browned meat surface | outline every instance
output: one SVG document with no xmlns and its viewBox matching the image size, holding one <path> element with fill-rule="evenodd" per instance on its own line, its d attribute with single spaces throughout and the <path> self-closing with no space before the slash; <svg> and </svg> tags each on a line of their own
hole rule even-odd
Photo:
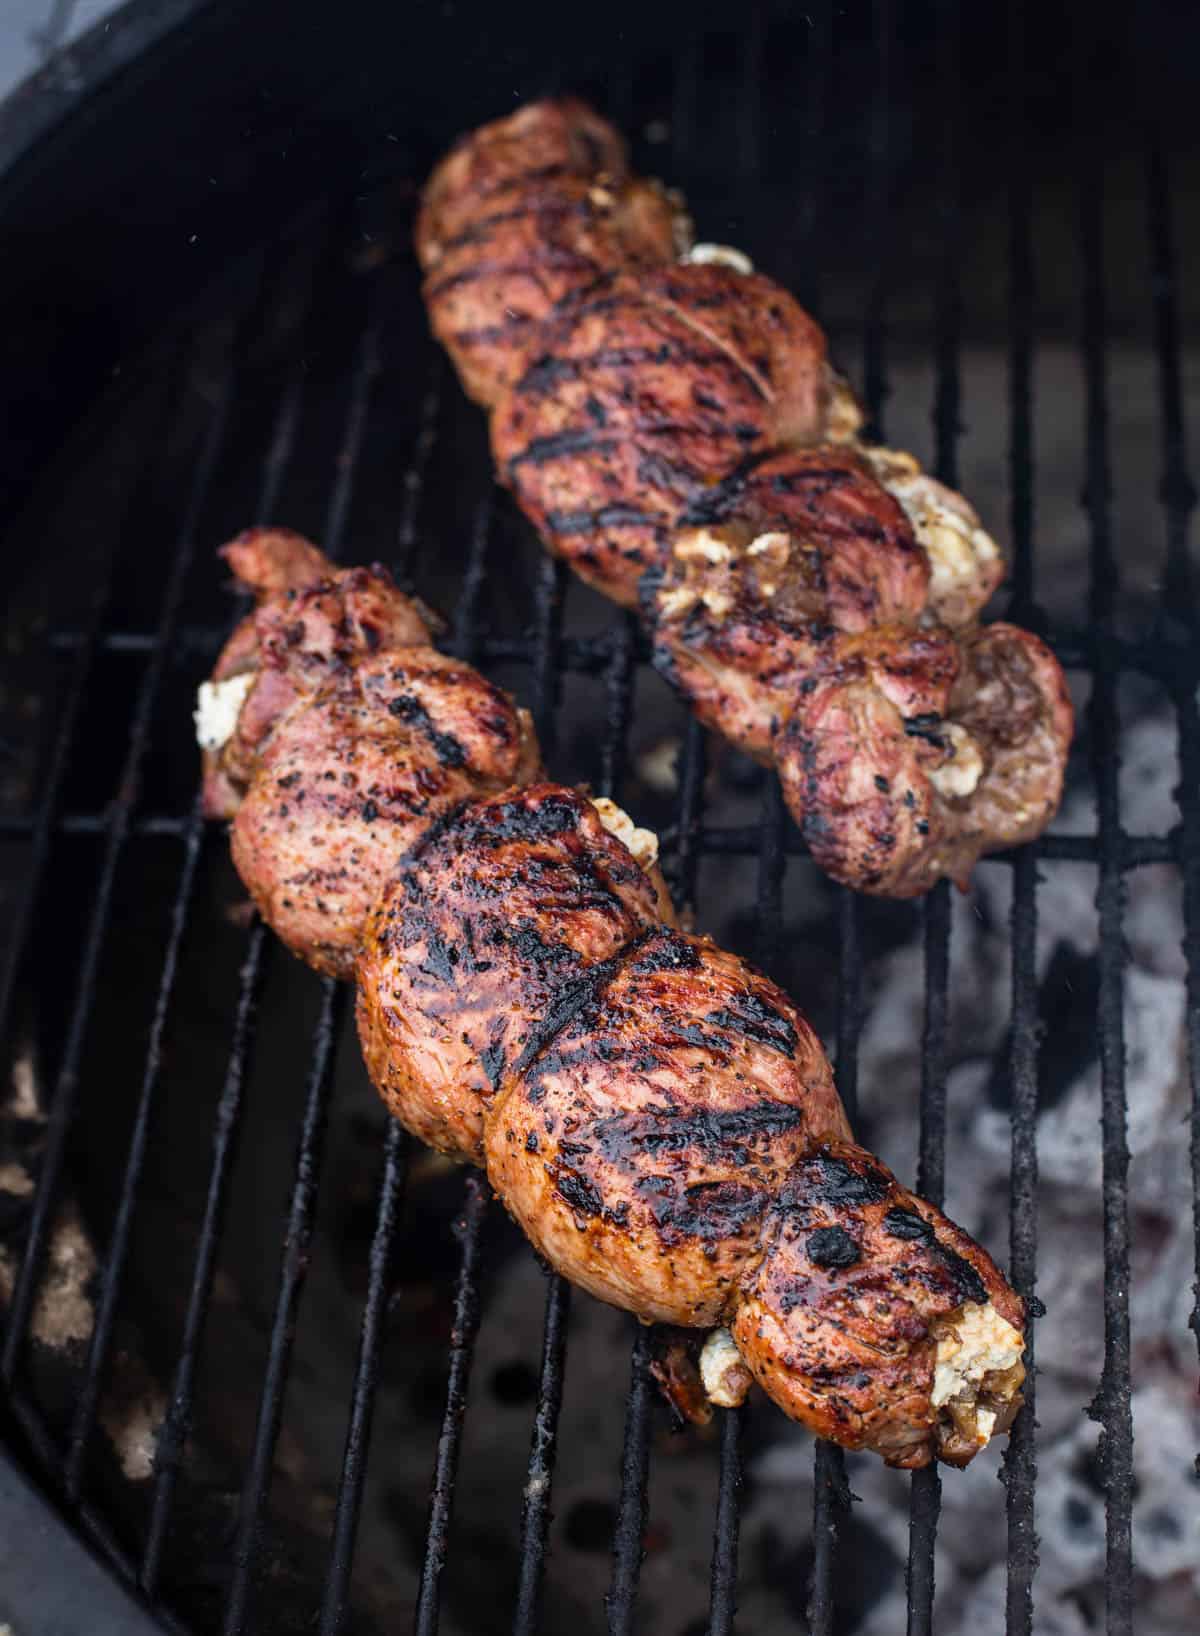
<svg viewBox="0 0 1200 1636">
<path fill-rule="evenodd" d="M 747 1260 L 755 1254 L 765 1207 L 815 1138 L 849 1136 L 824 1053 L 804 1019 L 781 991 L 735 957 L 700 939 L 664 930 L 629 944 L 612 972 L 594 969 L 580 983 L 565 1024 L 552 1017 L 510 1071 L 485 1123 L 488 1175 L 533 1244 L 578 1285 L 647 1319 L 700 1327 L 718 1324 L 732 1308 Z"/>
<path fill-rule="evenodd" d="M 527 103 L 511 114 L 484 125 L 462 138 L 436 167 L 424 186 L 414 238 L 419 258 L 424 268 L 436 263 L 447 240 L 474 226 L 480 211 L 497 194 L 522 181 L 563 177 L 626 176 L 628 169 L 625 145 L 615 128 L 578 99 L 563 97 Z"/>
<path fill-rule="evenodd" d="M 995 1416 L 987 1432 L 1006 1429 L 1017 1409 L 1024 1371 L 1019 1361 L 983 1378 L 970 1406 L 933 1402 L 939 1329 L 964 1307 L 991 1308 L 1018 1331 L 1023 1326 L 1023 1307 L 986 1253 L 933 1207 L 904 1190 L 886 1169 L 859 1147 L 834 1143 L 806 1155 L 792 1170 L 767 1212 L 759 1260 L 731 1325 L 737 1347 L 768 1395 L 818 1434 L 849 1448 L 872 1447 L 894 1466 L 926 1465 L 934 1453 L 948 1463 L 966 1464 L 979 1449 L 975 1424 L 979 1412 Z"/>
<path fill-rule="evenodd" d="M 524 371 L 531 350 L 539 346 L 541 327 L 554 305 L 573 292 L 588 289 L 609 273 L 625 268 L 650 267 L 675 258 L 680 231 L 678 212 L 663 190 L 650 183 L 615 179 L 559 176 L 518 183 L 493 196 L 470 228 L 444 242 L 426 274 L 424 292 L 433 331 L 450 354 L 468 395 L 486 407 L 493 405 Z"/>
<path fill-rule="evenodd" d="M 301 696 L 314 692 L 360 654 L 429 642 L 429 617 L 414 600 L 402 594 L 382 567 L 339 570 L 310 542 L 289 530 L 262 528 L 245 531 L 221 550 L 241 586 L 257 594 L 256 611 L 238 624 L 212 671 L 214 684 L 242 676 L 254 677 L 240 706 L 233 731 L 219 749 L 206 750 L 204 758 L 206 815 L 233 818 L 252 774 L 260 744 L 280 716 Z"/>
<path fill-rule="evenodd" d="M 673 261 L 686 239 L 686 223 L 678 207 L 657 184 L 629 178 L 622 144 L 615 131 L 580 104 L 567 100 L 534 104 L 473 134 L 438 167 L 426 188 L 416 232 L 416 248 L 426 275 L 424 292 L 433 331 L 449 352 L 466 390 L 477 402 L 490 407 L 523 370 L 526 356 L 550 310 L 569 293 L 589 287 L 608 272 Z"/>
<path fill-rule="evenodd" d="M 828 366 L 822 333 L 785 292 L 752 271 L 740 253 L 696 246 L 693 259 L 670 265 L 665 221 L 658 221 L 651 248 L 617 226 L 633 188 L 619 136 L 578 103 L 538 103 L 467 138 L 429 179 L 417 232 L 432 319 L 470 392 L 490 403 L 496 470 L 549 549 L 617 603 L 642 609 L 659 669 L 686 695 L 701 720 L 762 761 L 777 762 L 789 806 L 822 866 L 844 883 L 884 895 L 915 895 L 946 873 L 962 883 L 981 854 L 1039 834 L 1060 799 L 1072 721 L 1064 680 L 1054 659 L 1026 633 L 981 638 L 976 620 L 1005 575 L 1002 553 L 966 499 L 929 476 L 909 454 L 861 443 L 862 413 L 845 383 Z M 1016 705 L 1016 727 L 1001 723 L 990 699 L 1002 692 Z M 907 671 L 921 707 L 900 699 Z M 978 684 L 987 695 L 975 711 L 968 694 Z"/>
<path fill-rule="evenodd" d="M 844 447 L 822 447 L 776 455 L 726 481 L 697 503 L 671 539 L 665 571 L 643 581 L 643 605 L 653 632 L 656 666 L 685 694 L 702 720 L 749 753 L 769 761 L 775 730 L 791 711 L 799 689 L 836 631 L 862 633 L 881 623 L 916 620 L 925 606 L 929 569 L 900 507 L 867 472 L 857 454 Z"/>
<path fill-rule="evenodd" d="M 712 265 L 660 268 L 635 277 L 627 274 L 561 305 L 541 328 L 539 347 L 525 373 L 495 408 L 491 436 L 499 473 L 550 548 L 587 580 L 627 607 L 636 604 L 640 576 L 663 561 L 668 532 L 699 492 L 736 469 L 748 456 L 778 444 L 811 442 L 820 430 L 828 389 L 822 334 L 788 294 L 764 278 Z"/>
<path fill-rule="evenodd" d="M 1059 805 L 1074 713 L 1059 664 L 1038 638 L 1013 626 L 997 624 L 952 637 L 948 632 L 881 629 L 866 638 L 838 637 L 827 645 L 820 666 L 775 740 L 775 756 L 785 795 L 818 863 L 833 877 L 865 891 L 900 897 L 919 895 L 945 875 L 963 884 L 982 854 L 1030 840 L 1042 832 Z"/>
<path fill-rule="evenodd" d="M 206 811 L 231 818 L 234 862 L 262 915 L 288 946 L 323 972 L 348 978 L 368 911 L 401 855 L 440 813 L 458 802 L 526 780 L 536 771 L 537 759 L 527 715 L 477 673 L 428 647 L 428 619 L 381 568 L 337 570 L 315 547 L 287 532 L 261 529 L 242 536 L 224 551 L 242 581 L 261 593 L 258 609 L 235 632 L 213 671 L 218 684 L 239 676 L 252 678 L 223 745 L 206 756 Z"/>
<path fill-rule="evenodd" d="M 541 1253 L 573 1282 L 643 1317 L 716 1332 L 703 1344 L 697 1371 L 680 1355 L 666 1374 L 677 1402 L 694 1415 L 701 1387 L 711 1402 L 739 1402 L 752 1372 L 780 1404 L 818 1431 L 901 1464 L 968 1460 L 1015 1411 L 1020 1378 L 1022 1308 L 985 1254 L 853 1145 L 821 1045 L 789 997 L 738 958 L 673 927 L 652 836 L 607 802 L 534 779 L 538 760 L 526 718 L 471 668 L 410 640 L 399 594 L 377 570 L 358 580 L 300 554 L 297 575 L 318 572 L 314 586 L 295 586 L 281 566 L 239 651 L 255 689 L 281 677 L 275 713 L 243 697 L 228 740 L 240 745 L 233 859 L 266 919 L 292 948 L 326 974 L 358 977 L 358 1023 L 368 1069 L 392 1112 L 415 1134 L 453 1156 L 485 1164 L 495 1189 Z M 904 667 L 889 649 L 869 656 L 878 690 L 908 713 L 953 685 L 937 671 L 935 637 L 923 637 L 930 650 Z M 1010 677 L 995 654 L 978 654 L 974 701 Z M 1021 701 L 996 694 L 991 707 L 1017 717 Z"/>
<path fill-rule="evenodd" d="M 623 845 L 606 830 L 590 800 L 558 785 L 535 785 L 472 804 L 443 829 L 434 829 L 410 851 L 376 903 L 359 963 L 358 1026 L 367 1068 L 392 1112 L 428 1144 L 481 1165 L 484 1112 L 508 1069 L 517 1061 L 570 985 L 659 920 L 654 886 Z"/>
</svg>

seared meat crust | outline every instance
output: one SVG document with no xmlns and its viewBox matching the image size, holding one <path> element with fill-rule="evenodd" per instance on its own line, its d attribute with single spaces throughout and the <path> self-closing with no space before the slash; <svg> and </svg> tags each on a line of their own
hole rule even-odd
<svg viewBox="0 0 1200 1636">
<path fill-rule="evenodd" d="M 303 696 L 275 724 L 258 752 L 254 772 L 232 826 L 233 861 L 262 915 L 287 945 L 323 973 L 349 979 L 370 910 L 402 857 L 434 820 L 463 800 L 522 781 L 537 766 L 527 717 L 476 671 L 428 648 L 412 647 L 364 657 L 314 694 Z"/>
<path fill-rule="evenodd" d="M 284 555 L 320 576 L 311 588 L 287 584 L 287 563 L 275 574 L 239 658 L 279 685 L 274 714 L 247 695 L 229 742 L 241 746 L 233 857 L 263 914 L 290 946 L 326 974 L 358 977 L 358 1021 L 367 1067 L 391 1111 L 415 1134 L 453 1156 L 483 1164 L 506 1205 L 550 1263 L 581 1286 L 642 1316 L 692 1327 L 731 1325 L 746 1363 L 778 1402 L 818 1431 L 909 1466 L 939 1457 L 964 1463 L 1016 1409 L 1023 1311 L 985 1254 L 853 1145 L 821 1045 L 787 995 L 739 959 L 661 921 L 671 911 L 655 863 L 656 841 L 611 804 L 541 782 L 527 719 L 471 668 L 414 641 L 377 646 L 378 630 L 412 635 L 387 578 L 342 576 L 285 546 Z M 872 655 L 869 636 L 857 639 L 881 694 L 906 711 L 953 687 L 928 654 L 905 669 L 887 646 Z M 1014 719 L 1021 701 L 1001 695 L 1010 673 L 988 652 L 972 695 Z M 723 1328 L 721 1390 L 743 1390 L 748 1376 Z"/>
<path fill-rule="evenodd" d="M 775 455 L 728 479 L 696 503 L 673 536 L 664 572 L 644 579 L 641 602 L 654 635 L 655 665 L 684 693 L 701 719 L 748 753 L 770 761 L 775 732 L 836 632 L 862 633 L 882 623 L 916 620 L 924 606 L 930 574 L 901 508 L 868 473 L 856 452 L 841 445 Z"/>
<path fill-rule="evenodd" d="M 869 892 L 902 897 L 919 895 L 945 875 L 963 885 L 982 854 L 1029 841 L 1041 833 L 1059 805 L 1074 713 L 1060 665 L 1041 641 L 1017 627 L 998 623 L 954 638 L 948 632 L 879 630 L 867 638 L 840 637 L 831 642 L 775 741 L 776 762 L 786 797 L 818 864 L 835 878 Z"/>
<path fill-rule="evenodd" d="M 620 605 L 642 608 L 659 670 L 686 695 L 701 720 L 765 763 L 777 762 L 789 806 L 821 864 L 843 883 L 884 895 L 913 896 L 947 873 L 963 884 L 979 855 L 1040 833 L 1060 798 L 1072 717 L 1060 668 L 1025 632 L 982 640 L 974 622 L 1005 574 L 1002 554 L 965 498 L 925 474 L 910 454 L 861 444 L 862 411 L 826 361 L 822 333 L 785 293 L 732 256 L 670 266 L 662 220 L 649 249 L 615 228 L 633 184 L 618 134 L 577 104 L 538 104 L 469 138 L 431 177 L 417 235 L 435 329 L 444 336 L 469 391 L 493 404 L 491 432 L 498 473 L 551 550 Z M 988 701 L 972 712 L 966 692 L 986 671 L 1016 707 L 1020 730 L 1005 729 Z M 914 671 L 929 703 L 911 710 L 894 698 L 902 672 Z M 492 349 L 491 376 L 481 389 L 463 337 Z M 580 228 L 599 175 L 604 231 Z"/>
<path fill-rule="evenodd" d="M 574 791 L 542 783 L 473 803 L 415 844 L 381 894 L 370 921 L 358 967 L 358 1029 L 368 1071 L 391 1111 L 421 1139 L 447 1153 L 482 1165 L 483 1114 L 509 1067 L 517 1060 L 563 990 L 659 921 L 654 885 L 624 847 L 606 830 L 590 800 Z"/>
<path fill-rule="evenodd" d="M 674 259 L 679 233 L 677 210 L 663 190 L 649 182 L 562 176 L 517 183 L 490 198 L 485 212 L 461 233 L 445 241 L 425 277 L 424 292 L 432 329 L 449 353 L 470 397 L 489 408 L 523 373 L 531 349 L 540 345 L 541 327 L 555 304 L 620 269 L 648 267 Z"/>
<path fill-rule="evenodd" d="M 925 1466 L 936 1451 L 964 1464 L 978 1448 L 961 1449 L 952 1419 L 932 1404 L 937 1324 L 967 1303 L 989 1303 L 1018 1330 L 1023 1326 L 1024 1308 L 987 1255 L 937 1209 L 903 1189 L 883 1166 L 855 1145 L 833 1142 L 802 1157 L 769 1207 L 763 1235 L 762 1254 L 730 1326 L 740 1353 L 768 1395 L 816 1432 L 848 1448 L 872 1447 L 894 1466 Z M 1009 1421 L 1021 1401 L 1010 1394 L 1004 1401 Z"/>
<path fill-rule="evenodd" d="M 490 200 L 516 183 L 540 179 L 627 175 L 626 146 L 615 128 L 578 99 L 563 97 L 532 102 L 462 137 L 434 169 L 424 187 L 415 232 L 416 251 L 423 267 L 437 264 L 446 241 L 471 228 Z"/>
<path fill-rule="evenodd" d="M 649 1319 L 693 1326 L 715 1325 L 730 1309 L 748 1259 L 755 1257 L 764 1208 L 817 1133 L 849 1134 L 824 1053 L 804 1018 L 777 987 L 740 960 L 704 940 L 664 929 L 633 941 L 610 967 L 593 967 L 558 1002 L 569 1018 L 534 1038 L 514 1063 L 487 1118 L 485 1140 L 489 1178 L 532 1242 L 550 1261 L 588 1291 Z"/>
<path fill-rule="evenodd" d="M 541 328 L 538 353 L 492 416 L 492 443 L 499 473 L 548 545 L 584 578 L 627 607 L 636 605 L 640 575 L 662 564 L 668 533 L 700 491 L 772 445 L 812 441 L 820 428 L 828 387 L 822 334 L 788 294 L 766 279 L 715 265 L 684 265 L 618 277 L 562 304 Z"/>
<path fill-rule="evenodd" d="M 429 642 L 429 618 L 414 600 L 400 593 L 383 567 L 339 570 L 307 539 L 286 529 L 260 528 L 245 531 L 221 550 L 241 585 L 259 598 L 255 612 L 240 622 L 217 660 L 212 679 L 217 682 L 252 674 L 255 679 L 240 710 L 233 736 L 218 750 L 204 753 L 204 806 L 207 817 L 234 817 L 255 766 L 259 748 L 277 720 L 298 700 L 338 676 L 358 655 Z"/>
<path fill-rule="evenodd" d="M 565 99 L 535 103 L 473 133 L 438 166 L 425 189 L 414 240 L 426 278 L 424 292 L 433 331 L 449 352 L 469 395 L 489 408 L 522 372 L 528 348 L 554 304 L 611 272 L 672 261 L 686 242 L 686 219 L 661 186 L 629 177 L 623 143 L 614 129 L 577 101 Z"/>
</svg>

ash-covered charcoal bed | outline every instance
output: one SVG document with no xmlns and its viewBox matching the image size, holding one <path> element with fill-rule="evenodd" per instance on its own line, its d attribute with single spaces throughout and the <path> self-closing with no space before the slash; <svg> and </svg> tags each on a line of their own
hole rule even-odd
<svg viewBox="0 0 1200 1636">
<path fill-rule="evenodd" d="M 584 1633 L 1175 1635 L 1200 1623 L 1192 1529 L 1200 741 L 1190 453 L 1197 131 L 1188 115 L 1195 32 L 1176 8 L 757 5 L 712 11 L 611 2 L 602 28 L 564 8 L 289 8 L 134 1 L 0 113 L 7 599 L 0 846 L 0 1023 L 0 1622 L 21 1631 Z M 50 1541 L 56 1596 L 30 1597 Z"/>
</svg>

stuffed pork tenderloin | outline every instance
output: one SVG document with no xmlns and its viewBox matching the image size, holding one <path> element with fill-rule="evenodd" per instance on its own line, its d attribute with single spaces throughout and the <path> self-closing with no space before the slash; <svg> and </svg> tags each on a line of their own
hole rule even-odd
<svg viewBox="0 0 1200 1636">
<path fill-rule="evenodd" d="M 873 1449 L 892 1465 L 965 1464 L 1013 1419 L 1023 1378 L 1024 1308 L 987 1253 L 853 1142 L 821 1044 L 789 997 L 740 958 L 678 928 L 658 865 L 656 839 L 611 804 L 546 780 L 527 717 L 472 669 L 430 646 L 430 617 L 378 568 L 337 570 L 297 535 L 257 529 L 226 548 L 226 558 L 259 603 L 228 643 L 198 708 L 209 813 L 231 821 L 234 862 L 261 913 L 292 951 L 323 972 L 358 982 L 357 1023 L 367 1069 L 391 1113 L 419 1138 L 452 1157 L 479 1166 L 541 1256 L 571 1281 L 641 1319 L 710 1332 L 704 1367 L 720 1402 L 734 1401 L 751 1377 L 791 1416 L 846 1447 Z"/>
<path fill-rule="evenodd" d="M 911 455 L 863 443 L 861 410 L 828 361 L 823 333 L 788 294 L 724 247 L 692 246 L 672 261 L 663 232 L 658 256 L 575 266 L 531 303 L 524 293 L 528 259 L 494 257 L 470 226 L 490 221 L 494 174 L 551 194 L 568 176 L 629 175 L 619 135 L 579 103 L 535 103 L 470 135 L 430 177 L 416 240 L 434 329 L 445 340 L 430 223 L 446 217 L 492 310 L 505 312 L 503 360 L 484 393 L 498 475 L 549 547 L 583 579 L 625 607 L 640 607 L 661 669 L 709 727 L 778 770 L 789 808 L 820 867 L 847 886 L 896 898 L 920 894 L 945 875 L 964 885 L 977 858 L 1037 837 L 1058 809 L 1074 717 L 1061 668 L 1043 643 L 1015 625 L 979 626 L 979 614 L 1005 575 L 1001 552 L 965 499 L 924 473 Z M 672 195 L 680 244 L 688 228 Z"/>
</svg>

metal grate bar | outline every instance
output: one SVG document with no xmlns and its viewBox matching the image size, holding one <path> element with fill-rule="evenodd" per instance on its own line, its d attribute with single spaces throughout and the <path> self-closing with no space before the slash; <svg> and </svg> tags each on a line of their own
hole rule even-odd
<svg viewBox="0 0 1200 1636">
<path fill-rule="evenodd" d="M 158 642 L 138 690 L 127 747 L 113 801 L 107 837 L 52 1105 L 24 1249 L 9 1310 L 0 1362 L 0 1378 L 11 1388 L 38 1285 L 69 1133 L 80 1087 L 79 1072 L 94 999 L 101 958 L 111 921 L 117 871 L 130 831 L 130 823 L 138 792 L 138 776 L 149 742 L 153 713 L 166 669 L 167 653 L 182 604 L 199 519 L 224 439 L 231 397 L 233 358 L 231 350 L 222 361 L 223 373 L 198 454 L 161 607 Z"/>
<path fill-rule="evenodd" d="M 1096 635 L 1097 661 L 1090 707 L 1091 762 L 1096 788 L 1101 853 L 1097 897 L 1099 920 L 1099 988 L 1097 1026 L 1101 1073 L 1101 1116 L 1103 1171 L 1105 1361 L 1099 1389 L 1089 1412 L 1101 1421 L 1100 1467 L 1106 1499 L 1106 1597 L 1108 1630 L 1114 1636 L 1132 1631 L 1132 1428 L 1128 1294 L 1130 1258 L 1127 1188 L 1129 1157 L 1126 1129 L 1124 1017 L 1123 883 L 1120 870 L 1119 727 L 1116 668 L 1105 646 L 1117 606 L 1118 574 L 1112 535 L 1106 347 L 1107 316 L 1102 219 L 1102 160 L 1092 137 L 1081 154 L 1080 245 L 1083 264 L 1083 325 L 1081 338 L 1086 386 L 1086 481 L 1083 498 L 1090 526 L 1092 574 L 1089 610 Z"/>
<path fill-rule="evenodd" d="M 323 1153 L 335 1053 L 346 1009 L 347 989 L 331 977 L 322 980 L 320 1009 L 315 1034 L 294 1184 L 289 1205 L 282 1266 L 250 1462 L 242 1491 L 232 1552 L 233 1574 L 223 1624 L 224 1636 L 237 1636 L 249 1628 L 253 1576 L 261 1537 L 263 1513 L 269 1487 L 299 1306 L 306 1278 Z"/>
<path fill-rule="evenodd" d="M 613 1571 L 606 1603 L 609 1636 L 632 1636 L 635 1626 L 636 1604 L 644 1552 L 644 1537 L 648 1508 L 649 1426 L 652 1393 L 650 1329 L 638 1324 L 631 1353 L 630 1382 L 623 1437 L 620 1490 L 613 1548 Z"/>
<path fill-rule="evenodd" d="M 732 1636 L 737 1603 L 737 1577 L 740 1512 L 739 1494 L 742 1477 L 742 1440 L 746 1411 L 742 1407 L 722 1411 L 718 1490 L 710 1580 L 709 1636 Z M 769 973 L 777 960 L 782 930 L 782 885 L 787 862 L 781 843 L 785 810 L 778 778 L 770 777 L 764 786 L 756 904 L 755 961 Z"/>
<path fill-rule="evenodd" d="M 454 1304 L 446 1403 L 437 1450 L 428 1529 L 414 1626 L 415 1636 L 435 1636 L 439 1622 L 441 1577 L 445 1562 L 450 1517 L 473 1352 L 479 1321 L 479 1286 L 481 1230 L 491 1196 L 486 1181 L 472 1174 L 467 1181 L 464 1211 L 459 1228 L 462 1252 Z"/>
<path fill-rule="evenodd" d="M 1010 1192 L 1010 1279 L 1027 1308 L 1025 1406 L 1011 1430 L 1003 1458 L 1008 1535 L 1006 1627 L 1009 1636 L 1033 1636 L 1033 1582 L 1037 1566 L 1035 1506 L 1036 1464 L 1036 1305 L 1038 1205 L 1037 1115 L 1038 1111 L 1037 862 L 1028 846 L 1015 855 L 1011 920 L 1011 1012 L 1008 1068 L 1012 1116 Z M 1010 338 L 1008 366 L 1010 526 L 1013 545 L 1011 617 L 1026 624 L 1035 622 L 1034 583 L 1033 309 L 1035 292 L 1030 223 L 1032 205 L 1025 104 L 1026 44 L 1024 6 L 1009 9 L 1008 73 L 1013 92 L 1010 121 L 1008 318 Z"/>
<path fill-rule="evenodd" d="M 104 623 L 109 605 L 117 548 L 115 544 L 97 585 L 86 629 L 78 634 L 75 657 L 53 741 L 42 796 L 23 833 L 32 834 L 32 848 L 24 869 L 25 886 L 7 934 L 5 959 L 0 978 L 0 1041 L 8 1038 L 12 1004 L 50 852 L 51 841 L 59 825 L 59 808 L 88 684 L 97 655 L 105 646 Z M 131 480 L 126 514 L 133 510 L 154 462 L 149 459 L 142 468 L 141 481 Z M 167 412 L 174 370 L 166 373 L 160 398 L 164 413 L 161 419 L 168 426 L 175 418 Z M 146 648 L 152 647 L 154 638 L 146 632 Z M 157 427 L 161 417 L 151 416 L 151 425 Z"/>
<path fill-rule="evenodd" d="M 1050 834 L 1024 848 L 988 854 L 989 863 L 1015 864 L 1025 851 L 1047 861 L 1096 864 L 1102 856 L 1103 844 L 1099 835 Z M 1132 835 L 1123 832 L 1117 839 L 1116 852 L 1122 874 L 1138 868 L 1179 862 L 1187 843 L 1181 826 L 1167 835 Z M 704 827 L 693 833 L 692 843 L 698 855 L 731 856 L 758 856 L 760 828 L 756 825 Z M 191 815 L 162 815 L 151 815 L 132 821 L 130 834 L 143 837 L 186 838 Z M 102 834 L 108 826 L 106 816 L 97 814 L 73 814 L 60 819 L 54 828 L 63 838 Z M 790 826 L 781 843 L 788 857 L 809 855 L 799 831 Z M 0 835 L 28 835 L 32 821 L 0 821 Z M 664 849 L 678 843 L 676 826 L 667 826 L 660 835 Z M 1187 690 L 1191 671 L 1183 667 L 1175 686 Z"/>
<path fill-rule="evenodd" d="M 621 1464 L 621 1482 L 613 1546 L 613 1571 L 606 1603 L 610 1636 L 629 1636 L 633 1629 L 648 1501 L 649 1423 L 651 1392 L 649 1331 L 638 1326 L 632 1351 Z M 694 904 L 699 852 L 695 842 L 699 815 L 702 809 L 705 757 L 704 731 L 694 717 L 687 718 L 679 767 L 679 794 L 670 877 L 674 899 L 682 912 Z"/>
<path fill-rule="evenodd" d="M 514 1636 L 530 1636 L 539 1627 L 547 1540 L 550 1521 L 550 1501 L 557 1447 L 557 1430 L 563 1390 L 567 1328 L 570 1306 L 570 1285 L 559 1274 L 548 1275 L 538 1393 L 524 1495 L 519 1550 L 519 1577 L 513 1625 Z"/>
<path fill-rule="evenodd" d="M 411 1145 L 407 1133 L 397 1120 L 389 1119 L 385 1136 L 383 1176 L 368 1263 L 368 1284 L 331 1540 L 330 1556 L 319 1624 L 320 1636 L 336 1636 L 345 1620 L 378 1383 L 379 1364 L 391 1287 L 396 1231 L 402 1208 Z"/>
<path fill-rule="evenodd" d="M 239 1636 L 249 1628 L 253 1580 L 290 1366 L 295 1329 L 306 1278 L 324 1148 L 336 1050 L 346 1012 L 347 989 L 331 977 L 322 980 L 320 1011 L 314 1035 L 308 1086 L 284 1244 L 284 1253 L 250 1464 L 243 1487 L 233 1550 L 233 1573 L 223 1626 L 225 1636 Z M 353 370 L 344 432 L 335 463 L 335 475 L 326 514 L 322 545 L 327 555 L 336 561 L 340 556 L 367 423 L 371 390 L 379 371 L 378 286 L 376 282 Z"/>
<path fill-rule="evenodd" d="M 941 191 L 942 249 L 935 334 L 936 384 L 933 414 L 936 476 L 951 487 L 958 487 L 958 439 L 961 429 L 961 384 L 960 361 L 962 315 L 960 272 L 963 245 L 959 133 L 961 126 L 961 15 L 953 0 L 944 0 L 939 15 L 940 76 L 944 90 Z M 949 883 L 942 879 L 924 902 L 926 999 L 922 1055 L 918 1192 L 939 1207 L 944 1199 L 949 951 L 951 927 Z M 914 1474 L 911 1485 L 908 1573 L 908 1636 L 931 1632 L 933 1616 L 936 1535 L 941 1503 L 941 1480 L 935 1463 Z"/>
<path fill-rule="evenodd" d="M 189 919 L 204 835 L 204 818 L 199 790 L 183 834 L 184 853 L 147 1050 L 147 1055 L 115 1220 L 100 1281 L 100 1291 L 83 1379 L 73 1420 L 64 1472 L 64 1485 L 69 1500 L 78 1501 L 103 1374 L 108 1358 L 154 1105 L 161 1080 L 163 1041 L 177 973 L 179 956 Z M 297 373 L 285 392 L 265 466 L 258 516 L 266 516 L 273 506 L 292 445 L 300 395 L 300 377 Z"/>
<path fill-rule="evenodd" d="M 239 981 L 239 993 L 226 1074 L 215 1117 L 212 1160 L 181 1341 L 168 1408 L 157 1438 L 154 1487 L 148 1531 L 139 1577 L 143 1590 L 152 1597 L 157 1590 L 178 1473 L 190 1427 L 197 1359 L 207 1313 L 241 1119 L 242 1098 L 255 1036 L 269 944 L 263 923 L 257 922 L 251 929 Z"/>
<path fill-rule="evenodd" d="M 1198 494 L 1188 466 L 1182 390 L 1175 243 L 1168 171 L 1162 149 L 1154 142 L 1148 157 L 1147 196 L 1163 457 L 1160 497 L 1164 508 L 1167 534 L 1167 559 L 1163 590 L 1163 613 L 1167 620 L 1189 622 L 1188 640 L 1194 649 L 1196 617 L 1189 533 Z M 1190 1150 L 1193 1190 L 1195 1301 L 1189 1322 L 1200 1347 L 1200 713 L 1191 677 L 1181 677 L 1172 689 L 1179 727 L 1180 781 L 1177 792 L 1182 818 L 1179 850 L 1183 892 L 1184 948 L 1187 963 L 1186 1022 L 1191 1100 Z"/>
</svg>

